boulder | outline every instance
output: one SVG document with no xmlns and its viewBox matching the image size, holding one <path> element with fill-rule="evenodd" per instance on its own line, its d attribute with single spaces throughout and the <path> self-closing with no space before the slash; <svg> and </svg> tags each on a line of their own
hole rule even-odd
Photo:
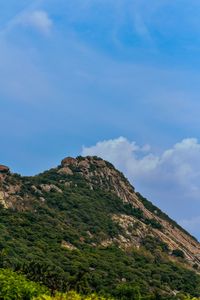
<svg viewBox="0 0 200 300">
<path fill-rule="evenodd" d="M 79 162 L 78 165 L 81 169 L 82 168 L 89 169 L 90 165 L 88 161 L 87 160 L 83 160 Z"/>
<path fill-rule="evenodd" d="M 60 174 L 65 175 L 73 175 L 73 174 L 72 170 L 68 167 L 64 167 L 58 170 L 59 175 Z"/>
<path fill-rule="evenodd" d="M 63 167 L 66 167 L 72 165 L 76 166 L 77 164 L 77 160 L 75 158 L 69 157 L 64 158 L 61 162 L 61 166 Z"/>
<path fill-rule="evenodd" d="M 0 173 L 9 173 L 10 171 L 10 170 L 7 166 L 1 165 L 0 166 Z"/>
</svg>

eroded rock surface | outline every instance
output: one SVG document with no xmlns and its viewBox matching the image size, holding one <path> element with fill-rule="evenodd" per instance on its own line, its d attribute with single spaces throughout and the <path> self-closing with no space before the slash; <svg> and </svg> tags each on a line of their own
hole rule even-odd
<svg viewBox="0 0 200 300">
<path fill-rule="evenodd" d="M 96 157 L 74 158 L 68 157 L 63 159 L 60 166 L 44 173 L 50 174 L 46 178 L 44 183 L 39 181 L 41 177 L 37 176 L 31 178 L 25 177 L 10 173 L 10 168 L 0 165 L 0 203 L 6 210 L 7 208 L 23 211 L 30 210 L 36 213 L 33 203 L 38 203 L 42 206 L 47 205 L 46 197 L 47 193 L 57 193 L 58 198 L 62 197 L 67 190 L 78 188 L 79 182 L 73 181 L 73 178 L 82 178 L 87 185 L 89 191 L 94 191 L 98 189 L 111 193 L 122 199 L 124 203 L 142 212 L 143 220 L 136 217 L 120 213 L 111 214 L 109 217 L 123 229 L 123 234 L 107 239 L 101 241 L 101 246 L 107 247 L 113 243 L 117 244 L 121 248 L 125 250 L 131 247 L 141 247 L 143 239 L 147 236 L 151 236 L 158 238 L 166 244 L 170 250 L 180 249 L 185 255 L 186 260 L 191 264 L 197 263 L 200 266 L 200 244 L 179 226 L 163 214 L 159 214 L 157 209 L 149 210 L 144 204 L 139 196 L 135 191 L 134 188 L 123 175 L 122 173 L 115 169 L 113 165 L 103 160 Z M 63 240 L 62 247 L 70 249 L 71 245 Z M 93 241 L 93 235 L 89 236 L 91 239 L 91 245 L 96 246 L 100 245 Z M 153 223 L 160 226 L 155 227 L 151 226 L 152 221 Z"/>
</svg>

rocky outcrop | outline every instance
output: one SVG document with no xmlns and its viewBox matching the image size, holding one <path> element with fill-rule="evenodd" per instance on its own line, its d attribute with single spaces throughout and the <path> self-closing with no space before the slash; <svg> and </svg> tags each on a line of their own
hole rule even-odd
<svg viewBox="0 0 200 300">
<path fill-rule="evenodd" d="M 140 247 L 142 241 L 148 234 L 158 238 L 162 241 L 167 244 L 170 251 L 178 249 L 184 252 L 186 260 L 191 264 L 197 263 L 200 266 L 200 244 L 193 238 L 168 218 L 161 217 L 156 210 L 150 210 L 145 207 L 139 196 L 135 192 L 134 188 L 123 175 L 122 173 L 115 169 L 113 165 L 97 157 L 78 157 L 76 158 L 68 157 L 62 160 L 61 165 L 56 168 L 49 171 L 50 177 L 50 181 L 39 182 L 37 177 L 37 184 L 21 177 L 10 173 L 9 168 L 1 165 L 0 170 L 0 203 L 4 208 L 12 208 L 22 211 L 29 210 L 33 210 L 33 203 L 38 201 L 40 205 L 45 205 L 48 197 L 47 193 L 59 193 L 58 198 L 72 188 L 77 188 L 79 182 L 73 181 L 73 178 L 82 178 L 88 187 L 88 191 L 97 189 L 101 189 L 107 192 L 112 193 L 136 209 L 140 210 L 143 215 L 143 219 L 124 214 L 110 214 L 111 219 L 122 228 L 124 233 L 111 239 L 102 241 L 101 245 L 105 247 L 113 243 L 118 244 L 120 248 L 127 249 L 130 247 Z M 150 225 L 152 220 L 160 224 L 160 228 L 155 228 Z M 61 246 L 70 249 L 71 245 L 64 241 Z"/>
<path fill-rule="evenodd" d="M 52 184 L 41 184 L 40 187 L 44 193 L 45 192 L 48 193 L 52 191 L 55 191 L 62 194 L 62 190 L 57 187 L 56 185 Z"/>
<path fill-rule="evenodd" d="M 4 208 L 8 208 L 8 205 L 5 200 L 5 193 L 4 192 L 0 192 L 0 203 Z"/>
<path fill-rule="evenodd" d="M 75 158 L 69 157 L 64 158 L 61 162 L 61 166 L 63 167 L 67 167 L 71 165 L 76 165 L 77 164 L 77 160 Z"/>
<path fill-rule="evenodd" d="M 69 242 L 63 240 L 61 243 L 61 247 L 68 250 L 73 251 L 73 250 L 77 250 L 77 248 Z"/>
<path fill-rule="evenodd" d="M 143 204 L 136 193 L 133 186 L 128 181 L 121 172 L 117 170 L 109 163 L 97 157 L 87 157 L 83 158 L 65 158 L 60 165 L 67 167 L 70 174 L 75 168 L 75 173 L 81 174 L 86 180 L 91 189 L 100 188 L 115 194 L 126 203 L 130 203 L 132 206 L 141 210 L 145 218 L 151 220 L 155 220 L 162 226 L 162 230 L 153 228 L 135 218 L 124 215 L 112 216 L 113 220 L 119 224 L 125 231 L 126 237 L 121 236 L 114 240 L 122 247 L 126 249 L 132 245 L 139 247 L 141 241 L 145 236 L 150 234 L 158 238 L 168 245 L 169 249 L 172 251 L 176 249 L 180 249 L 184 252 L 186 260 L 192 264 L 196 263 L 200 265 L 200 244 L 183 230 L 166 220 L 157 215 L 157 212 L 149 211 Z M 106 245 L 111 243 L 111 240 L 102 242 L 102 245 Z M 136 222 L 138 227 L 130 231 L 131 225 L 133 228 Z"/>
<path fill-rule="evenodd" d="M 73 174 L 72 170 L 68 167 L 63 167 L 59 169 L 58 172 L 59 174 L 66 175 L 73 175 Z"/>
<path fill-rule="evenodd" d="M 9 167 L 2 165 L 0 165 L 0 174 L 5 174 L 10 172 L 10 171 Z"/>
</svg>

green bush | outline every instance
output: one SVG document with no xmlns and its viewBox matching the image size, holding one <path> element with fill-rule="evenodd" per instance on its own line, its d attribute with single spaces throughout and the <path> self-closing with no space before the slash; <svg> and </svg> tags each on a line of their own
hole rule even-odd
<svg viewBox="0 0 200 300">
<path fill-rule="evenodd" d="M 176 249 L 172 251 L 172 255 L 177 257 L 184 258 L 185 256 L 184 252 L 183 251 L 179 249 Z"/>
<path fill-rule="evenodd" d="M 109 298 L 101 296 L 99 296 L 95 294 L 93 294 L 85 296 L 81 295 L 74 291 L 71 291 L 65 294 L 62 294 L 58 293 L 54 296 L 43 295 L 33 299 L 36 300 L 114 300 L 114 299 L 109 297 Z"/>
<path fill-rule="evenodd" d="M 28 281 L 23 275 L 19 275 L 12 271 L 7 269 L 1 269 L 0 272 L 0 299 L 9 300 L 27 300 L 31 299 L 35 296 L 37 296 L 46 292 L 47 292 L 47 289 L 43 287 L 36 283 Z"/>
</svg>

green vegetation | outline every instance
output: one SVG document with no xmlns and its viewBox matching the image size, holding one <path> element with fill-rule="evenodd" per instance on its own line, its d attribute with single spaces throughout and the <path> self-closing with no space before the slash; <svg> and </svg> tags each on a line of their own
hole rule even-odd
<svg viewBox="0 0 200 300">
<path fill-rule="evenodd" d="M 159 250 L 159 251 L 163 252 L 168 253 L 169 251 L 168 245 L 157 238 L 153 236 L 146 236 L 142 241 L 142 245 L 148 250 L 152 253 L 154 253 Z"/>
<path fill-rule="evenodd" d="M 48 292 L 47 289 L 36 283 L 28 281 L 23 275 L 19 275 L 10 270 L 5 269 L 1 269 L 0 272 L 0 299 L 11 300 L 26 300 L 24 299 L 28 300 Z"/>
<path fill-rule="evenodd" d="M 113 300 L 109 297 L 98 296 L 97 294 L 86 295 L 80 294 L 74 291 L 70 291 L 64 294 L 62 293 L 56 292 L 54 296 L 50 296 L 50 291 L 46 288 L 36 283 L 30 281 L 25 278 L 25 276 L 16 273 L 8 269 L 0 269 L 0 299 L 11 300 Z"/>
<path fill-rule="evenodd" d="M 185 233 L 190 236 L 197 241 L 197 239 L 189 233 L 173 220 L 166 214 L 159 209 L 159 208 L 152 204 L 152 202 L 151 202 L 144 197 L 138 192 L 136 193 L 138 197 L 145 207 L 150 211 L 154 213 L 158 216 L 164 220 L 168 221 L 171 225 L 178 228 Z"/>
<path fill-rule="evenodd" d="M 19 211 L 0 207 L 0 267 L 13 269 L 18 274 L 2 269 L 0 276 L 0 287 L 2 294 L 7 289 L 8 296 L 0 296 L 0 299 L 23 299 L 48 300 L 52 299 L 75 300 L 104 300 L 113 298 L 121 300 L 169 299 L 174 298 L 171 292 L 176 291 L 196 297 L 200 295 L 200 278 L 195 272 L 185 268 L 179 263 L 174 263 L 168 259 L 169 250 L 167 245 L 157 238 L 148 235 L 142 241 L 142 247 L 138 250 L 133 247 L 125 252 L 119 248 L 115 239 L 119 234 L 126 236 L 125 230 L 112 220 L 111 214 L 119 215 L 124 214 L 135 218 L 156 229 L 162 230 L 162 225 L 155 219 L 146 219 L 141 210 L 128 204 L 124 204 L 121 199 L 112 193 L 101 189 L 98 185 L 92 189 L 80 174 L 80 170 L 74 167 L 75 176 L 58 174 L 54 169 L 34 177 L 21 177 L 17 175 L 9 177 L 10 182 L 20 182 L 23 186 L 17 194 L 32 203 L 29 211 Z M 157 215 L 161 216 L 162 212 L 143 199 L 142 201 L 149 210 L 157 210 Z M 102 242 L 112 239 L 115 241 L 109 247 L 102 247 Z M 49 192 L 42 190 L 41 184 L 53 185 Z M 9 298 L 13 292 L 9 289 L 14 288 L 18 294 L 18 298 Z M 1 274 L 5 274 L 9 278 L 4 280 Z M 10 288 L 6 288 L 6 281 Z M 173 255 L 179 256 L 176 251 Z M 71 250 L 68 245 L 72 246 Z M 72 290 L 76 291 L 68 293 Z"/>
<path fill-rule="evenodd" d="M 33 299 L 35 300 L 114 300 L 113 298 L 107 297 L 99 296 L 95 294 L 87 295 L 86 296 L 79 294 L 78 293 L 74 291 L 71 291 L 65 294 L 63 294 L 57 293 L 57 294 L 53 296 L 43 295 L 36 298 Z"/>
<path fill-rule="evenodd" d="M 176 249 L 172 251 L 172 255 L 176 256 L 177 257 L 184 258 L 185 256 L 184 252 L 179 249 Z"/>
</svg>

